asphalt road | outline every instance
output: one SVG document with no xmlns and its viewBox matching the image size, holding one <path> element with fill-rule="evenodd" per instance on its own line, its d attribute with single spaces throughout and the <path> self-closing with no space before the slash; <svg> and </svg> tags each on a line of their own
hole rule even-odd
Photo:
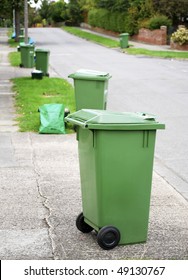
<svg viewBox="0 0 188 280">
<path fill-rule="evenodd" d="M 68 79 L 69 74 L 73 73 L 81 68 L 109 72 L 112 76 L 109 82 L 108 99 L 107 109 L 118 111 L 138 111 L 150 113 L 156 115 L 158 120 L 166 124 L 166 130 L 158 131 L 156 144 L 154 170 L 159 174 L 187 199 L 188 199 L 188 128 L 187 119 L 188 121 L 188 61 L 152 58 L 141 56 L 132 56 L 124 54 L 118 49 L 109 49 L 76 37 L 65 32 L 57 28 L 46 28 L 29 29 L 29 34 L 36 42 L 36 48 L 50 49 L 50 65 L 56 75 Z M 72 83 L 73 79 L 68 80 Z"/>
</svg>

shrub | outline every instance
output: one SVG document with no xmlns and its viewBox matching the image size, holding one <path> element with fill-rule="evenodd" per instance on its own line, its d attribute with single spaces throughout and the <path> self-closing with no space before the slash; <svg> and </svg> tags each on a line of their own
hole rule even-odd
<svg viewBox="0 0 188 280">
<path fill-rule="evenodd" d="M 167 17 L 163 15 L 157 15 L 147 20 L 145 20 L 140 23 L 140 27 L 147 28 L 151 30 L 160 29 L 161 26 L 165 26 L 170 27 L 172 24 L 171 20 Z"/>
<path fill-rule="evenodd" d="M 126 12 L 122 13 L 116 12 L 112 12 L 105 9 L 93 9 L 89 11 L 88 18 L 88 22 L 91 26 L 95 27 L 99 27 L 104 29 L 109 30 L 120 33 L 125 32 L 129 33 L 130 35 L 134 34 L 138 31 L 137 20 L 137 14 L 135 10 L 133 9 L 130 10 L 130 13 Z"/>
<path fill-rule="evenodd" d="M 115 32 L 118 32 L 117 22 L 118 14 L 117 12 L 113 12 L 112 14 L 112 11 L 109 15 L 109 24 L 108 29 Z"/>
<path fill-rule="evenodd" d="M 97 10 L 95 9 L 93 9 L 89 11 L 88 16 L 88 22 L 91 26 L 96 27 L 97 25 L 96 17 L 97 15 Z"/>
<path fill-rule="evenodd" d="M 125 22 L 125 32 L 129 33 L 129 35 L 133 35 L 138 33 L 138 9 L 135 7 L 130 7 L 128 10 L 127 16 Z"/>
<path fill-rule="evenodd" d="M 128 17 L 126 12 L 122 13 L 119 13 L 117 19 L 117 24 L 116 22 L 117 28 L 117 32 L 123 33 L 124 31 L 125 33 L 125 26 L 127 18 Z"/>
<path fill-rule="evenodd" d="M 139 22 L 139 30 L 141 28 L 145 28 L 149 29 L 149 19 L 145 19 L 140 21 Z"/>
<path fill-rule="evenodd" d="M 188 44 L 188 29 L 184 28 L 179 28 L 177 31 L 172 34 L 171 39 L 172 41 L 180 44 L 181 45 Z"/>
<path fill-rule="evenodd" d="M 161 15 L 157 16 L 155 16 L 150 19 L 149 24 L 149 29 L 154 30 L 154 29 L 158 29 L 162 26 L 166 26 L 169 27 L 173 24 L 172 23 L 170 19 L 168 19 L 168 17 Z"/>
<path fill-rule="evenodd" d="M 108 10 L 104 9 L 100 9 L 98 15 L 98 23 L 100 23 L 96 26 L 103 28 L 107 30 L 110 30 L 109 26 L 110 18 L 109 20 L 110 12 Z"/>
</svg>

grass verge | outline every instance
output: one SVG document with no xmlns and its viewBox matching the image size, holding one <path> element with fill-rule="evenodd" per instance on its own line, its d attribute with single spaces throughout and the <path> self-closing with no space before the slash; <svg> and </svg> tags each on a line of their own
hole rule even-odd
<svg viewBox="0 0 188 280">
<path fill-rule="evenodd" d="M 188 52 L 168 51 L 158 51 L 148 50 L 141 48 L 129 48 L 123 51 L 125 52 L 125 53 L 133 55 L 142 55 L 154 57 L 168 58 L 175 59 L 188 59 Z"/>
<path fill-rule="evenodd" d="M 13 31 L 11 27 L 10 29 L 9 29 L 7 34 L 9 39 L 8 38 L 8 42 L 9 46 L 14 48 L 18 46 L 19 43 L 14 40 L 16 39 L 12 38 L 12 35 Z"/>
<path fill-rule="evenodd" d="M 9 60 L 11 64 L 11 66 L 12 66 L 16 67 L 20 65 L 21 61 L 21 57 L 20 52 L 10 52 L 9 55 Z M 8 34 L 9 40 L 8 38 L 8 43 L 10 47 L 15 48 L 19 45 L 19 42 L 15 42 L 15 39 L 11 38 L 12 33 L 12 29 L 9 29 Z"/>
<path fill-rule="evenodd" d="M 70 33 L 79 37 L 90 41 L 95 42 L 104 46 L 111 48 L 115 48 L 119 47 L 119 42 L 110 38 L 108 38 L 98 35 L 85 31 L 78 29 L 80 28 L 72 27 L 65 27 L 64 25 L 63 30 L 64 30 Z"/>
<path fill-rule="evenodd" d="M 19 43 L 14 40 L 16 39 L 9 38 L 8 41 L 9 46 L 13 48 L 17 47 L 19 44 Z"/>
<path fill-rule="evenodd" d="M 15 103 L 18 115 L 17 119 L 19 126 L 21 132 L 28 132 L 26 131 L 38 132 L 40 124 L 39 114 L 38 109 L 40 105 L 54 103 L 58 104 L 62 104 L 72 112 L 76 111 L 75 110 L 75 104 L 74 91 L 72 86 L 66 80 L 59 78 L 49 78 L 45 77 L 41 80 L 33 79 L 30 77 L 24 77 L 20 78 L 16 78 L 12 79 L 13 83 L 13 89 L 16 93 L 15 98 Z M 73 132 L 71 124 L 66 127 L 66 133 L 70 133 Z"/>
<path fill-rule="evenodd" d="M 20 52 L 10 52 L 9 55 L 9 59 L 11 66 L 18 67 L 19 67 L 19 66 L 21 62 L 21 56 Z"/>
</svg>

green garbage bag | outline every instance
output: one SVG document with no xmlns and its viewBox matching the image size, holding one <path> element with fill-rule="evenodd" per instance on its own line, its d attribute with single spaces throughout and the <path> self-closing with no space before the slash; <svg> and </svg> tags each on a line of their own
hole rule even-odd
<svg viewBox="0 0 188 280">
<path fill-rule="evenodd" d="M 39 107 L 40 117 L 40 122 L 41 124 L 39 129 L 39 133 L 50 134 L 65 134 L 64 114 L 64 105 L 62 104 L 45 104 Z"/>
</svg>

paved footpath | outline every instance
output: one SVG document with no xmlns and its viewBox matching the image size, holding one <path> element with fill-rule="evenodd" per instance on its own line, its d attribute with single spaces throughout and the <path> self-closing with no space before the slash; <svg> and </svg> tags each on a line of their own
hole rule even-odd
<svg viewBox="0 0 188 280">
<path fill-rule="evenodd" d="M 31 69 L 24 69 L 14 68 L 9 65 L 7 57 L 11 50 L 6 43 L 6 30 L 0 29 L 0 203 L 1 207 L 0 224 L 0 259 L 10 260 L 33 259 L 37 260 L 60 259 L 76 260 L 83 259 L 188 259 L 188 202 L 154 171 L 153 178 L 151 205 L 148 239 L 147 243 L 123 246 L 119 246 L 109 251 L 104 251 L 97 245 L 95 232 L 84 235 L 75 228 L 75 219 L 81 211 L 81 201 L 77 144 L 75 134 L 69 135 L 40 135 L 36 133 L 20 133 L 15 122 L 14 94 L 11 89 L 10 78 L 26 75 L 30 77 Z M 49 72 L 52 77 L 53 72 Z"/>
</svg>

